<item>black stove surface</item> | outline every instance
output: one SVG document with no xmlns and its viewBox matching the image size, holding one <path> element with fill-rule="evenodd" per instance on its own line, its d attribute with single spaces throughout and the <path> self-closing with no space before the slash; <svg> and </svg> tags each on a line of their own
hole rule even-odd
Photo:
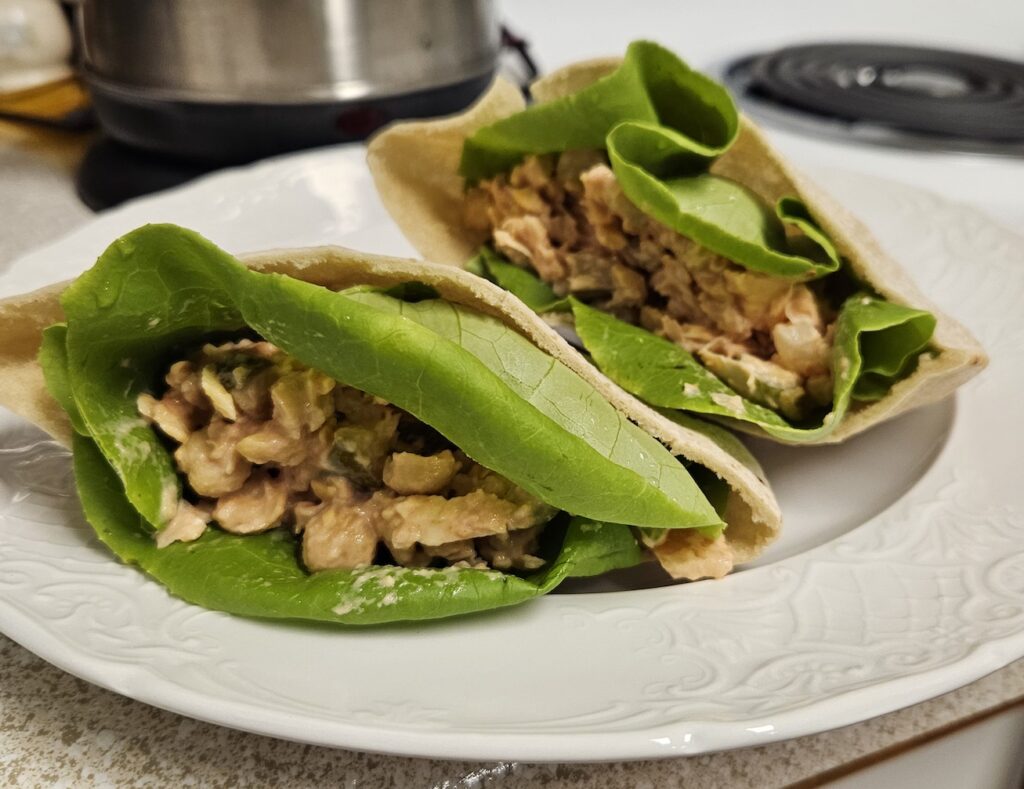
<svg viewBox="0 0 1024 789">
<path fill-rule="evenodd" d="M 189 162 L 132 147 L 102 136 L 87 151 L 78 169 L 75 186 L 79 197 L 91 210 L 98 211 L 119 205 L 127 200 L 180 185 L 217 168 L 217 165 Z"/>
<path fill-rule="evenodd" d="M 489 71 L 455 82 L 409 93 L 373 97 L 360 101 L 332 101 L 304 104 L 267 104 L 183 102 L 124 95 L 92 85 L 92 102 L 105 133 L 86 153 L 75 179 L 78 195 L 86 205 L 97 211 L 112 207 L 132 198 L 176 186 L 221 167 L 244 164 L 269 156 L 326 145 L 364 140 L 376 130 L 392 120 L 447 115 L 465 108 L 485 90 L 493 75 Z M 527 41 L 501 26 L 501 50 L 515 57 L 503 58 L 499 65 L 506 74 L 524 86 L 540 74 Z"/>
<path fill-rule="evenodd" d="M 847 137 L 912 147 L 944 148 L 1024 155 L 1024 63 L 967 53 L 908 46 L 856 43 L 834 43 L 793 46 L 740 59 L 725 68 L 725 81 L 752 113 L 764 119 Z"/>
</svg>

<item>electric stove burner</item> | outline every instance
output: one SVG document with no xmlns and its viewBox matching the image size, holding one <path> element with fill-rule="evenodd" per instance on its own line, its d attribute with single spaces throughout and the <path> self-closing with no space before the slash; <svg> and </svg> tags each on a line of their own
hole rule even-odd
<svg viewBox="0 0 1024 789">
<path fill-rule="evenodd" d="M 772 121 L 801 125 L 870 141 L 912 146 L 1024 154 L 1024 64 L 985 56 L 934 49 L 878 44 L 841 43 L 795 46 L 742 59 L 725 68 L 725 80 L 752 112 Z"/>
</svg>

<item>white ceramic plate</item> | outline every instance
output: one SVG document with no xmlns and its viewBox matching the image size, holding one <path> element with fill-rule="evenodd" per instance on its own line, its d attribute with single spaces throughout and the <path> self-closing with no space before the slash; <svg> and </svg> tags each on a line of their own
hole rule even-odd
<svg viewBox="0 0 1024 789">
<path fill-rule="evenodd" d="M 0 629 L 47 660 L 94 683 L 157 706 L 225 725 L 307 742 L 395 753 L 480 759 L 593 760 L 667 756 L 758 744 L 844 725 L 938 695 L 1024 656 L 1024 491 L 1019 472 L 1024 382 L 1024 241 L 970 211 L 896 184 L 832 171 L 818 174 L 869 223 L 936 300 L 972 327 L 992 355 L 991 367 L 950 401 L 909 415 L 837 448 L 788 449 L 756 443 L 788 519 L 783 538 L 754 565 L 721 581 L 633 591 L 554 595 L 514 609 L 432 625 L 359 630 L 272 624 L 210 612 L 176 601 L 134 569 L 119 565 L 92 536 L 78 512 L 66 454 L 32 428 L 7 415 L 0 432 Z M 100 216 L 65 238 L 16 262 L 0 279 L 0 296 L 76 275 L 117 235 L 148 221 L 172 221 L 195 228 L 234 252 L 329 242 L 402 255 L 410 251 L 379 207 L 359 149 L 335 149 L 298 155 L 214 176 Z"/>
</svg>

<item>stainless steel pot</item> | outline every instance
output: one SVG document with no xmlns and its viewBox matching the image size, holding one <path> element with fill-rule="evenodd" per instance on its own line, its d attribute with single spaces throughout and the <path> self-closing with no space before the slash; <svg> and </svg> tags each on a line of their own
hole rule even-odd
<svg viewBox="0 0 1024 789">
<path fill-rule="evenodd" d="M 100 121 L 112 136 L 133 145 L 192 158 L 222 161 L 248 159 L 290 149 L 359 138 L 393 118 L 440 114 L 461 109 L 483 90 L 496 68 L 501 39 L 492 0 L 78 0 L 77 14 L 84 72 Z"/>
</svg>

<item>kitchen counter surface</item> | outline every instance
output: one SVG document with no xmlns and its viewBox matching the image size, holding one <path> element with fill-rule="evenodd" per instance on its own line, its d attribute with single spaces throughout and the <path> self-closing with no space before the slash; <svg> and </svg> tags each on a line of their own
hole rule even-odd
<svg viewBox="0 0 1024 789">
<path fill-rule="evenodd" d="M 943 731 L 952 724 L 1001 707 L 1015 699 L 1024 702 L 1024 661 L 1020 661 L 969 686 L 925 703 L 836 731 L 757 748 L 672 760 L 606 764 L 542 765 L 454 762 L 394 757 L 309 746 L 235 731 L 185 718 L 111 693 L 64 673 L 0 635 L 0 785 L 31 787 L 141 786 L 272 787 L 283 789 L 324 785 L 356 789 L 383 787 L 435 787 L 446 789 L 561 787 L 615 789 L 628 787 L 764 789 L 797 785 L 812 786 Z"/>
</svg>

